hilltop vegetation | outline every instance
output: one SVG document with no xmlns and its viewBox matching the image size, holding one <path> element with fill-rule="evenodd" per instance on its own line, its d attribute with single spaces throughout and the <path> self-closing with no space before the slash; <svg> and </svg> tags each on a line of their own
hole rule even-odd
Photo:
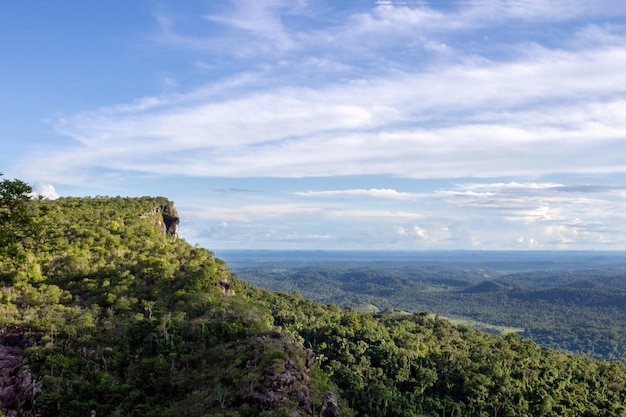
<svg viewBox="0 0 626 417">
<path fill-rule="evenodd" d="M 11 237 L 10 250 L 2 250 L 0 266 L 0 344 L 24 357 L 19 373 L 33 402 L 17 405 L 9 400 L 4 389 L 0 395 L 0 410 L 6 414 L 17 411 L 22 416 L 88 416 L 94 410 L 97 416 L 444 416 L 621 416 L 626 412 L 626 371 L 621 363 L 600 361 L 549 350 L 515 335 L 502 338 L 453 324 L 430 314 L 362 313 L 304 299 L 298 294 L 276 293 L 253 287 L 235 278 L 225 264 L 207 250 L 192 246 L 168 233 L 164 216 L 177 216 L 172 204 L 164 198 L 64 198 L 57 200 L 27 200 L 29 217 Z"/>
<path fill-rule="evenodd" d="M 400 309 L 406 311 L 432 311 L 447 317 L 463 320 L 485 330 L 498 329 L 517 332 L 545 346 L 588 355 L 599 359 L 626 360 L 626 334 L 623 329 L 626 322 L 626 282 L 624 278 L 623 254 L 608 261 L 598 260 L 591 266 L 565 260 L 562 265 L 555 262 L 548 265 L 533 265 L 534 257 L 513 267 L 503 262 L 487 270 L 475 260 L 451 260 L 444 264 L 441 258 L 433 257 L 423 264 L 398 265 L 391 262 L 387 265 L 365 264 L 342 264 L 336 260 L 333 264 L 319 260 L 306 265 L 286 260 L 257 264 L 241 262 L 234 270 L 240 278 L 252 284 L 275 291 L 287 292 L 300 291 L 304 297 L 327 303 L 364 310 Z M 496 263 L 492 260 L 485 263 L 490 265 Z M 619 266 L 614 263 L 618 260 L 622 262 Z M 450 253 L 451 259 L 458 254 Z"/>
</svg>

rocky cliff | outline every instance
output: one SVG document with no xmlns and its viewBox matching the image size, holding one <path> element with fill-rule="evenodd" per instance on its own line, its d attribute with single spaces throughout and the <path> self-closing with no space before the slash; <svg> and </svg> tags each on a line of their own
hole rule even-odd
<svg viewBox="0 0 626 417">
<path fill-rule="evenodd" d="M 313 352 L 281 333 L 273 331 L 258 335 L 255 341 L 244 349 L 249 353 L 244 374 L 252 377 L 248 383 L 242 383 L 239 394 L 242 400 L 253 403 L 258 404 L 262 410 L 274 410 L 291 404 L 293 408 L 290 412 L 292 416 L 301 416 L 300 410 L 308 413 L 312 411 L 310 394 L 311 386 L 309 373 L 313 362 Z M 275 359 L 268 362 L 268 357 Z"/>
<path fill-rule="evenodd" d="M 151 211 L 140 214 L 140 218 L 154 218 L 154 224 L 160 228 L 163 233 L 175 240 L 178 238 L 178 230 L 180 219 L 174 208 L 169 204 L 163 204 L 155 206 Z"/>
<path fill-rule="evenodd" d="M 35 409 L 35 399 L 41 392 L 40 384 L 34 381 L 27 365 L 25 364 L 20 345 L 24 343 L 24 339 L 22 335 L 9 333 L 7 328 L 0 333 L 0 411 L 8 417 L 34 417 L 38 416 Z"/>
</svg>

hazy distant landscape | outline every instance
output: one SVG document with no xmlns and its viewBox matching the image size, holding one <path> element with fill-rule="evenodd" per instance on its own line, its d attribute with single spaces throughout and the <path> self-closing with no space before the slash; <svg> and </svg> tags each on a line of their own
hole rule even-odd
<svg viewBox="0 0 626 417">
<path fill-rule="evenodd" d="M 399 310 L 410 312 L 429 311 L 486 331 L 504 334 L 514 331 L 543 345 L 605 359 L 624 359 L 626 354 L 626 313 L 623 308 L 626 304 L 626 260 L 624 252 L 610 251 L 367 251 L 218 251 L 218 255 L 225 260 L 237 276 L 253 285 L 287 293 L 299 292 L 302 296 L 318 301 L 366 311 Z"/>
</svg>

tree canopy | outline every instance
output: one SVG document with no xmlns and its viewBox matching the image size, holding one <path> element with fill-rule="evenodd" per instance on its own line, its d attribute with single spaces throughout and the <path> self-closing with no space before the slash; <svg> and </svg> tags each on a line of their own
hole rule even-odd
<svg viewBox="0 0 626 417">
<path fill-rule="evenodd" d="M 9 250 L 14 249 L 14 245 L 25 235 L 32 220 L 31 206 L 28 203 L 31 197 L 32 187 L 20 180 L 13 180 L 3 179 L 0 183 L 0 246 L 1 250 Z M 4 174 L 0 173 L 0 177 Z"/>
<path fill-rule="evenodd" d="M 365 313 L 310 301 L 297 294 L 278 293 L 251 286 L 237 278 L 211 251 L 171 238 L 163 229 L 163 212 L 153 208 L 174 205 L 165 198 L 63 198 L 53 201 L 27 198 L 27 187 L 13 181 L 2 195 L 16 196 L 17 206 L 2 206 L 10 214 L 22 203 L 38 231 L 35 237 L 11 228 L 21 262 L 13 262 L 13 253 L 0 256 L 0 344 L 9 344 L 20 351 L 31 375 L 35 411 L 44 416 L 84 417 L 94 411 L 97 416 L 318 416 L 333 392 L 338 399 L 338 416 L 624 416 L 626 399 L 626 371 L 623 364 L 549 350 L 518 336 L 498 337 L 460 326 L 429 313 L 408 314 L 391 311 Z M 6 414 L 14 410 L 0 402 L 0 410 Z"/>
</svg>

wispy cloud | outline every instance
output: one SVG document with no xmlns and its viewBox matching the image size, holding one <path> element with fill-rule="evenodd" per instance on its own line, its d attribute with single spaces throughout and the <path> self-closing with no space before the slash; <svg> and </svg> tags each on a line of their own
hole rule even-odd
<svg viewBox="0 0 626 417">
<path fill-rule="evenodd" d="M 20 161 L 28 177 L 64 184 L 102 184 L 121 177 L 233 179 L 265 178 L 321 181 L 325 178 L 384 178 L 390 181 L 326 187 L 295 186 L 272 195 L 261 187 L 216 185 L 201 210 L 190 210 L 202 237 L 236 241 L 272 239 L 287 243 L 307 238 L 327 243 L 363 241 L 397 245 L 441 245 L 542 248 L 550 245 L 605 244 L 618 240 L 614 224 L 623 224 L 626 192 L 619 180 L 626 172 L 626 46 L 626 3 L 604 0 L 594 1 L 487 0 L 455 2 L 379 1 L 374 3 L 232 0 L 174 7 L 160 6 L 154 15 L 157 32 L 147 37 L 146 48 L 159 53 L 173 52 L 182 71 L 155 69 L 161 93 L 65 115 L 53 123 L 57 133 L 72 140 L 62 148 L 47 143 Z M 425 191 L 399 185 L 398 181 L 451 180 Z M 612 184 L 571 179 L 585 176 L 614 179 Z"/>
<path fill-rule="evenodd" d="M 531 182 L 523 183 L 512 181 L 513 182 L 503 183 L 499 182 L 495 183 L 471 183 L 459 184 L 459 187 L 463 189 L 476 190 L 490 190 L 494 191 L 507 190 L 551 190 L 560 187 L 564 187 L 564 185 L 559 183 L 545 182 Z"/>
<path fill-rule="evenodd" d="M 625 102 L 616 96 L 626 92 L 626 75 L 619 69 L 626 66 L 626 51 L 600 51 L 578 55 L 555 52 L 553 57 L 533 62 L 481 66 L 454 66 L 440 73 L 410 73 L 345 85 L 331 84 L 320 90 L 300 87 L 275 89 L 239 99 L 217 102 L 198 91 L 183 96 L 146 98 L 139 105 L 86 113 L 62 120 L 58 125 L 59 131 L 76 139 L 82 146 L 46 157 L 64 160 L 61 166 L 68 170 L 83 170 L 96 164 L 116 169 L 174 174 L 220 176 L 316 176 L 343 174 L 389 174 L 412 177 L 500 176 L 506 173 L 544 174 L 556 171 L 610 172 L 623 170 L 621 141 L 623 137 Z M 592 147 L 595 159 L 586 157 Z M 408 160 L 417 160 L 421 165 L 410 164 Z"/>
<path fill-rule="evenodd" d="M 409 199 L 413 199 L 420 196 L 416 194 L 401 192 L 391 189 L 351 189 L 347 190 L 340 190 L 318 191 L 295 192 L 294 195 L 310 197 L 339 197 L 343 196 L 354 197 L 366 197 L 381 198 L 405 200 Z"/>
<path fill-rule="evenodd" d="M 259 36 L 266 40 L 272 41 L 274 45 L 280 49 L 289 49 L 293 44 L 291 36 L 284 26 L 281 20 L 281 14 L 288 13 L 292 13 L 304 7 L 304 1 L 264 0 L 266 1 L 242 0 L 234 1 L 235 9 L 227 14 L 208 14 L 203 17 L 209 21 L 215 22 L 230 26 L 248 32 L 253 36 Z"/>
<path fill-rule="evenodd" d="M 78 145 L 57 153 L 47 150 L 37 156 L 39 166 L 53 167 L 54 179 L 67 179 L 94 168 L 176 175 L 240 177 L 250 176 L 279 177 L 385 174 L 415 178 L 516 175 L 543 175 L 553 172 L 622 172 L 624 119 L 626 86 L 626 28 L 618 26 L 584 25 L 543 46 L 540 39 L 489 40 L 489 46 L 505 45 L 512 53 L 480 56 L 480 50 L 456 50 L 454 60 L 424 59 L 425 65 L 402 66 L 403 57 L 417 44 L 465 45 L 457 33 L 472 39 L 481 27 L 516 20 L 537 22 L 570 20 L 591 14 L 617 16 L 626 12 L 612 3 L 572 1 L 552 3 L 495 1 L 465 2 L 446 9 L 432 4 L 383 2 L 317 28 L 295 27 L 289 18 L 304 17 L 312 5 L 304 2 L 238 0 L 228 7 L 202 13 L 187 32 L 177 30 L 176 19 L 161 11 L 157 16 L 165 43 L 196 45 L 200 37 L 223 53 L 236 55 L 248 45 L 262 54 L 246 71 L 230 70 L 229 75 L 185 92 L 142 98 L 134 102 L 85 112 L 58 120 L 57 131 L 76 140 Z M 370 52 L 373 65 L 364 65 L 358 58 L 341 51 L 365 49 Z M 230 31 L 202 30 L 202 22 L 227 26 Z M 314 86 L 306 79 L 311 74 L 308 65 L 329 78 L 314 77 Z M 258 43 L 270 42 L 276 50 L 266 51 Z M 587 158 L 592 147 L 595 158 Z M 349 72 L 356 67 L 369 69 Z"/>
</svg>

